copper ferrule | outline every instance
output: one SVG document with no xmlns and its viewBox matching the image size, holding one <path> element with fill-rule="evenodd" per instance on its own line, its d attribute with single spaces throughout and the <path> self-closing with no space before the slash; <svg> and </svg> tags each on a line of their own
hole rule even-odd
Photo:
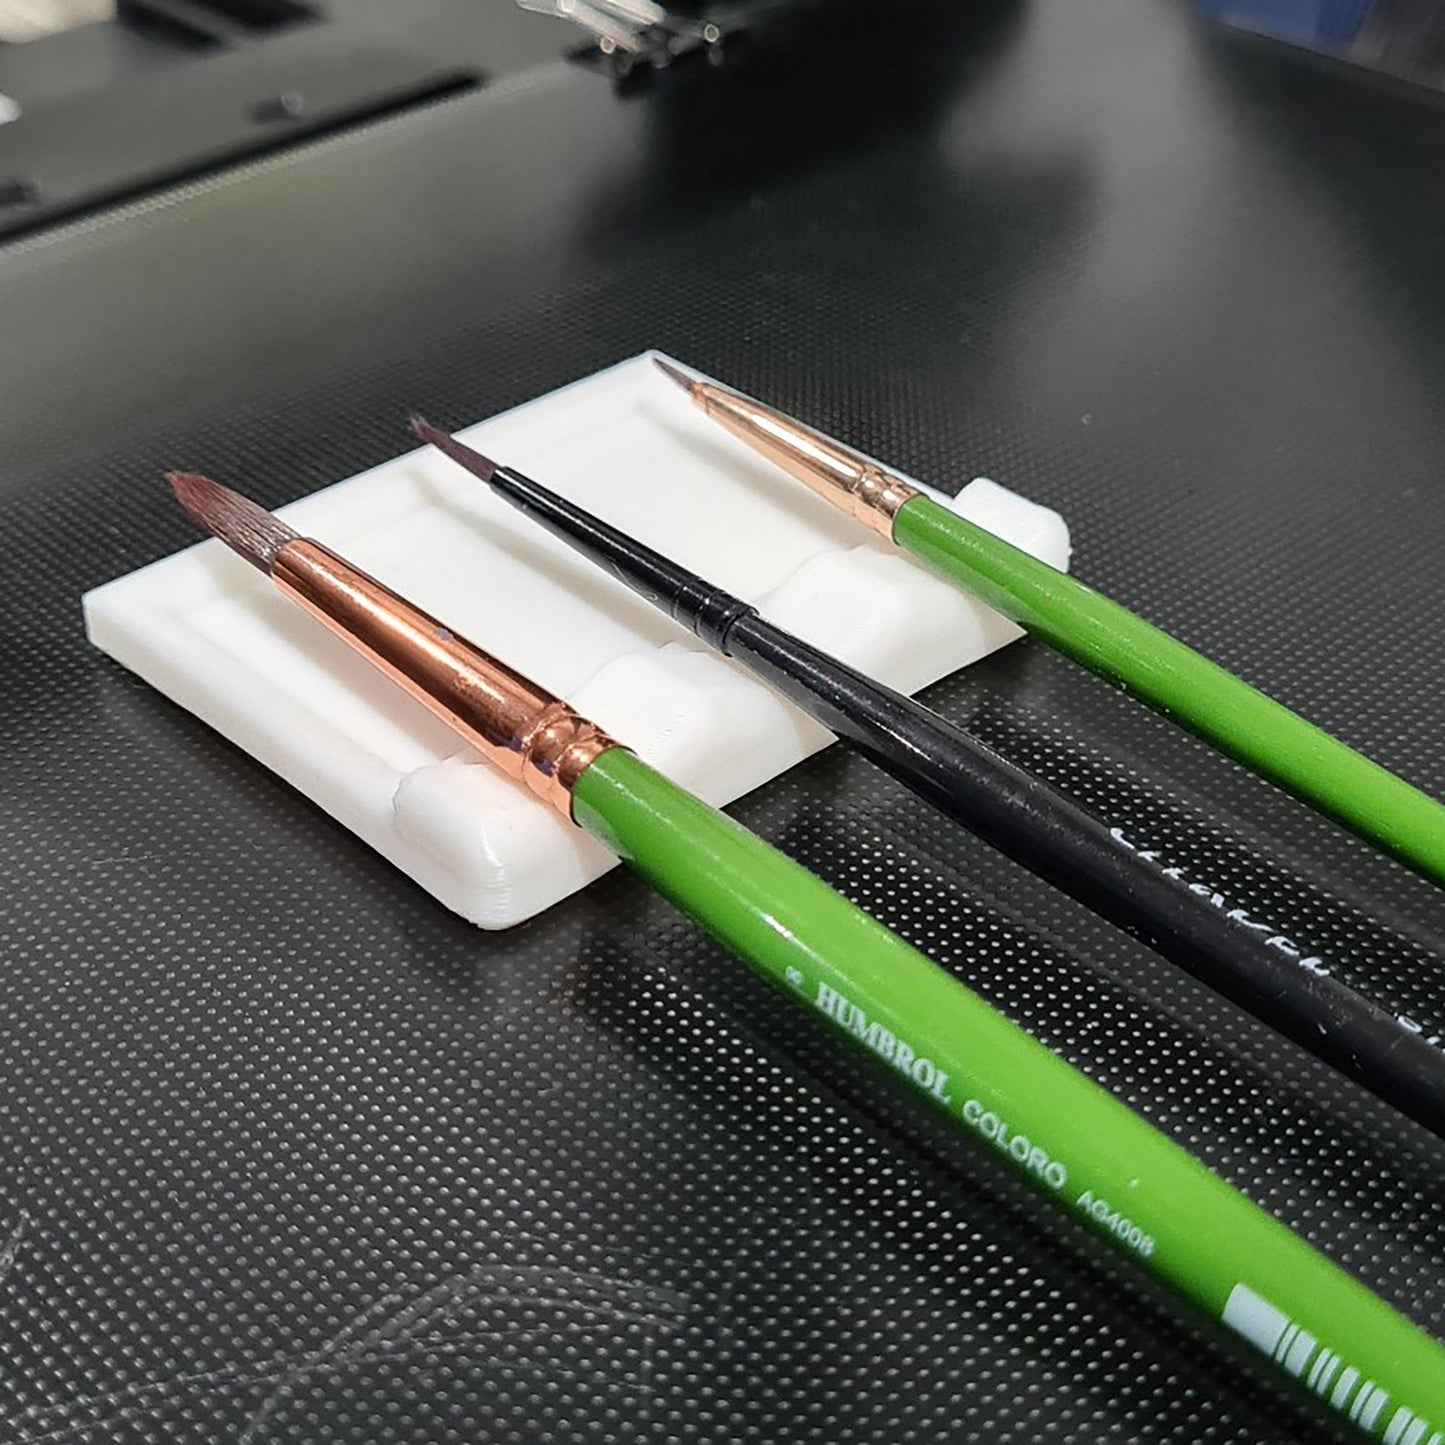
<svg viewBox="0 0 1445 1445">
<path fill-rule="evenodd" d="M 894 517 L 904 504 L 920 493 L 917 488 L 862 456 L 779 412 L 714 383 L 694 382 L 690 393 L 701 409 L 742 441 L 858 521 L 891 540 Z"/>
<path fill-rule="evenodd" d="M 303 539 L 285 544 L 274 557 L 271 574 L 276 586 L 361 653 L 498 767 L 570 819 L 572 790 L 580 776 L 601 753 L 619 745 L 560 700 L 451 631 L 435 619 L 314 541 Z"/>
</svg>

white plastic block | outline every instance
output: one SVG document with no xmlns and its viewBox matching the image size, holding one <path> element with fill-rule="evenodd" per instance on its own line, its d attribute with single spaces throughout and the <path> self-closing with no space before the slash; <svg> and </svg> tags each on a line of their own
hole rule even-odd
<svg viewBox="0 0 1445 1445">
<path fill-rule="evenodd" d="M 593 840 L 480 760 L 442 725 L 218 542 L 209 540 L 90 592 L 83 601 L 91 641 L 276 771 L 456 912 L 486 928 L 505 928 L 535 915 L 605 872 L 617 861 Z M 830 741 L 822 728 L 511 508 L 434 450 L 423 448 L 280 509 L 286 522 L 333 548 L 577 707 L 660 769 L 715 804 L 724 804 L 759 786 Z M 532 475 L 713 581 L 756 603 L 765 615 L 891 685 L 913 692 L 1017 637 L 1018 629 L 869 534 L 710 423 L 643 355 L 459 433 L 488 453 Z M 947 504 L 1061 569 L 1069 559 L 1068 532 L 1060 516 L 981 479 Z"/>
</svg>

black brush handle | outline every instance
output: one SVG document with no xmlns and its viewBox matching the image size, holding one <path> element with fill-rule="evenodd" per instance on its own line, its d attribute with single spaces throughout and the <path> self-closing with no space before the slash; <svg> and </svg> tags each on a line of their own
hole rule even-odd
<svg viewBox="0 0 1445 1445">
<path fill-rule="evenodd" d="M 1030 773 L 1015 766 L 968 733 L 905 695 L 894 693 L 754 613 L 742 614 L 723 641 L 727 652 L 855 749 L 972 832 L 1436 1133 L 1445 1136 L 1445 1053 L 1333 975 L 1313 972 L 1268 939 L 1279 935 L 1195 892 L 1123 842 L 1103 823 Z"/>
<path fill-rule="evenodd" d="M 981 838 L 1430 1129 L 1445 1137 L 1445 1053 L 1333 975 L 1313 971 L 1282 950 L 1280 937 L 1191 890 L 1045 782 L 1003 758 L 957 725 L 762 618 L 754 608 L 512 469 L 498 468 L 490 482 L 504 498 L 706 641 L 743 665 L 881 768 Z"/>
</svg>

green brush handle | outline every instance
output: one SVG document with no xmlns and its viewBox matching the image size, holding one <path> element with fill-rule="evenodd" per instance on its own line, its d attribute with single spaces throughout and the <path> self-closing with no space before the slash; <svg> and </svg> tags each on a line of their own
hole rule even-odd
<svg viewBox="0 0 1445 1445">
<path fill-rule="evenodd" d="M 934 569 L 1090 670 L 1121 686 L 1265 777 L 1438 882 L 1445 883 L 1445 806 L 1360 754 L 1122 606 L 922 495 L 905 502 L 893 520 L 893 540 Z"/>
<path fill-rule="evenodd" d="M 892 932 L 737 823 L 675 786 L 623 748 L 604 752 L 579 778 L 573 794 L 573 816 L 685 912 L 786 993 L 823 1014 L 854 1044 L 869 1050 L 1071 1212 L 1268 1353 L 1372 1435 L 1423 1445 L 1445 1421 L 1445 1350 L 1385 1303 Z M 1435 1424 L 1410 1434 L 1422 1418 Z"/>
</svg>

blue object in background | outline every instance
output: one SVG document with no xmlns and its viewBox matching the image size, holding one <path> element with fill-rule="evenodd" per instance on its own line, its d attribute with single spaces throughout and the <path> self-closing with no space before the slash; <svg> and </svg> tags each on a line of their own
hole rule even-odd
<svg viewBox="0 0 1445 1445">
<path fill-rule="evenodd" d="M 1317 48 L 1340 52 L 1349 47 L 1376 0 L 1199 0 L 1199 9 L 1224 21 Z"/>
</svg>

